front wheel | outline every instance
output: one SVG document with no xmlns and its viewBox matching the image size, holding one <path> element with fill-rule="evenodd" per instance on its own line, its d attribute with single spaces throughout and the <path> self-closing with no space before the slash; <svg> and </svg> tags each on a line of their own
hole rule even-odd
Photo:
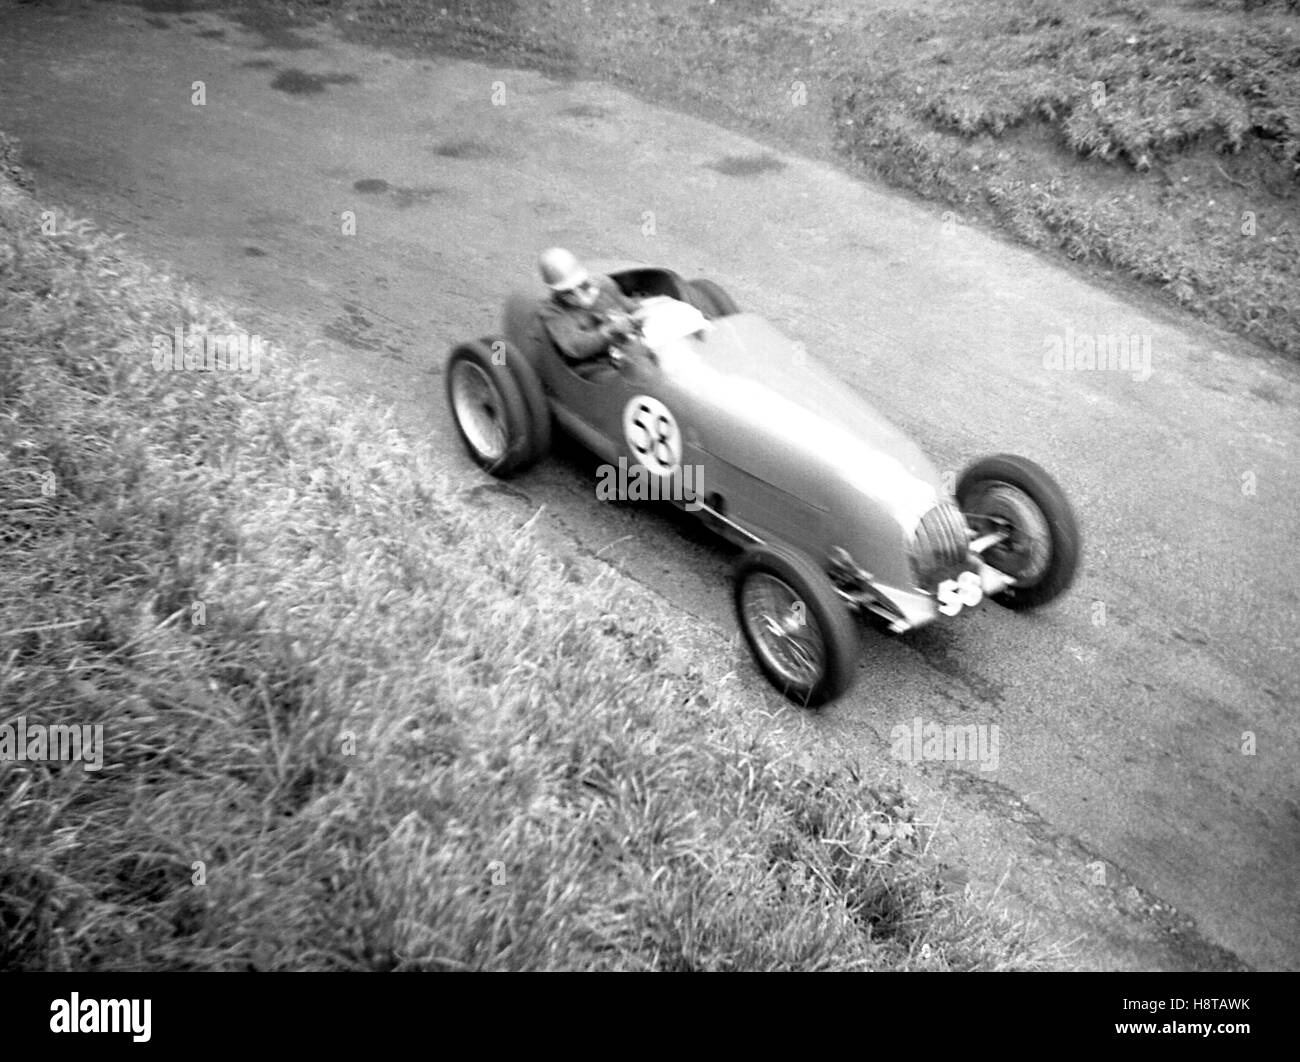
<svg viewBox="0 0 1300 1062">
<path fill-rule="evenodd" d="M 1037 464 L 1017 455 L 1001 454 L 978 460 L 963 472 L 956 487 L 957 502 L 977 536 L 1001 531 L 1006 538 L 985 551 L 984 562 L 1015 579 L 1015 584 L 993 596 L 995 601 L 1011 609 L 1026 610 L 1045 605 L 1066 591 L 1074 579 L 1081 549 L 1081 538 L 1074 512 L 1057 482 Z"/>
<path fill-rule="evenodd" d="M 509 343 L 499 339 L 488 338 L 460 344 L 451 351 L 445 374 L 447 398 L 457 432 L 471 458 L 490 474 L 505 479 L 522 471 L 544 457 L 550 442 L 550 415 L 534 369 Z"/>
<path fill-rule="evenodd" d="M 738 562 L 734 582 L 734 602 L 741 630 L 754 658 L 769 681 L 787 698 L 804 707 L 815 707 L 836 699 L 849 689 L 854 677 L 858 653 L 857 632 L 851 615 L 825 573 L 804 553 L 784 547 L 764 545 L 749 548 Z"/>
</svg>

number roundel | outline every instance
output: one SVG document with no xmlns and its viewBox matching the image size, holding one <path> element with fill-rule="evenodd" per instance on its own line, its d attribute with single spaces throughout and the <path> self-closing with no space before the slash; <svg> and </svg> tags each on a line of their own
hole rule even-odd
<svg viewBox="0 0 1300 1062">
<path fill-rule="evenodd" d="M 938 607 L 941 613 L 948 616 L 956 615 L 963 606 L 973 607 L 981 602 L 983 596 L 981 580 L 976 572 L 964 571 L 955 580 L 949 579 L 940 583 L 936 591 L 936 596 L 940 603 Z"/>
<path fill-rule="evenodd" d="M 666 406 L 657 399 L 647 395 L 637 395 L 630 399 L 624 409 L 623 426 L 626 442 L 636 461 L 654 473 L 665 475 L 677 471 L 681 461 L 681 436 L 676 420 Z"/>
</svg>

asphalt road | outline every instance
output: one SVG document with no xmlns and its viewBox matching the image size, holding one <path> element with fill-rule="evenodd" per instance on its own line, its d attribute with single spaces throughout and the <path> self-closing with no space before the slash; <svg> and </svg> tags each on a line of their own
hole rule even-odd
<svg viewBox="0 0 1300 1062">
<path fill-rule="evenodd" d="M 502 296 L 530 278 L 536 250 L 558 242 L 591 257 L 644 259 L 715 280 L 812 350 L 926 448 L 940 469 L 953 473 L 986 452 L 1022 452 L 1055 472 L 1083 520 L 1086 558 L 1072 595 L 1040 615 L 1016 615 L 989 604 L 948 624 L 897 638 L 866 628 L 857 688 L 818 718 L 828 745 L 888 756 L 890 730 L 914 719 L 999 726 L 999 770 L 940 763 L 926 769 L 997 806 L 1019 806 L 1098 857 L 1099 865 L 1191 916 L 1206 939 L 1260 968 L 1300 968 L 1300 829 L 1296 561 L 1297 368 L 1132 298 L 1122 298 L 927 206 L 607 88 L 452 60 L 401 60 L 320 36 L 314 48 L 276 49 L 214 16 L 161 18 L 112 4 L 71 3 L 36 9 L 0 3 L 0 127 L 21 137 L 45 197 L 74 204 L 232 306 L 248 327 L 272 329 L 280 343 L 314 351 L 357 392 L 396 403 L 406 424 L 456 446 L 442 401 L 441 361 L 452 342 L 493 331 Z M 727 549 L 635 505 L 603 506 L 580 458 L 553 461 L 512 485 L 562 533 L 721 629 L 731 631 Z M 1150 372 L 1054 370 L 1043 363 L 1053 337 L 1135 335 L 1150 343 Z M 288 69 L 328 76 L 313 90 Z M 355 212 L 356 234 L 343 233 L 345 211 Z"/>
</svg>

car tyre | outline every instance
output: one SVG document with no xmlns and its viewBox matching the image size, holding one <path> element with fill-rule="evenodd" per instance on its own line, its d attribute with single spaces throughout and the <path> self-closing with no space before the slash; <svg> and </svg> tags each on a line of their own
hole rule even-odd
<svg viewBox="0 0 1300 1062">
<path fill-rule="evenodd" d="M 958 480 L 955 493 L 959 505 L 977 536 L 1000 527 L 1011 532 L 1009 541 L 986 550 L 983 559 L 994 568 L 1018 579 L 1017 584 L 993 596 L 994 601 L 1013 610 L 1027 610 L 1045 605 L 1066 591 L 1074 579 L 1081 550 L 1081 536 L 1075 514 L 1060 486 L 1041 466 L 1021 456 L 1001 454 L 980 459 L 965 470 Z"/>
<path fill-rule="evenodd" d="M 737 564 L 733 586 L 733 601 L 741 630 L 751 652 L 768 681 L 788 699 L 804 707 L 816 707 L 834 700 L 846 692 L 854 679 L 859 650 L 857 630 L 853 618 L 825 572 L 804 552 L 783 546 L 761 545 L 748 548 Z"/>
<path fill-rule="evenodd" d="M 700 278 L 687 282 L 687 288 L 691 303 L 707 318 L 711 319 L 739 313 L 739 307 L 727 292 L 720 286 L 711 280 Z"/>
<path fill-rule="evenodd" d="M 551 415 L 536 370 L 509 342 L 492 336 L 458 345 L 450 353 L 445 374 L 446 396 L 456 430 L 470 457 L 487 472 L 500 478 L 509 478 L 527 469 L 545 456 L 550 446 Z"/>
</svg>

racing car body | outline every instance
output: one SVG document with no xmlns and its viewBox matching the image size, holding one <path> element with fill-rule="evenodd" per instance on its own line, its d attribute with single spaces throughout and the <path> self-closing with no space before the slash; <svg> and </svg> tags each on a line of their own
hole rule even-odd
<svg viewBox="0 0 1300 1062">
<path fill-rule="evenodd" d="M 966 470 L 952 496 L 922 450 L 802 348 L 756 314 L 741 312 L 721 288 L 706 280 L 687 281 L 670 270 L 629 263 L 602 268 L 639 307 L 639 349 L 592 375 L 580 373 L 555 349 L 541 321 L 539 295 L 519 291 L 506 301 L 501 335 L 455 347 L 448 364 L 447 391 L 456 426 L 472 458 L 495 475 L 513 475 L 544 456 L 552 421 L 612 466 L 631 468 L 659 482 L 658 496 L 699 514 L 710 527 L 745 548 L 736 575 L 735 604 L 742 631 L 768 679 L 799 704 L 820 704 L 844 692 L 856 671 L 857 637 L 849 612 L 863 609 L 882 617 L 896 634 L 957 613 L 989 596 L 1016 609 L 1044 604 L 1068 588 L 1075 569 L 1080 541 L 1074 515 L 1056 483 L 1036 464 L 1007 454 L 987 459 Z"/>
</svg>

